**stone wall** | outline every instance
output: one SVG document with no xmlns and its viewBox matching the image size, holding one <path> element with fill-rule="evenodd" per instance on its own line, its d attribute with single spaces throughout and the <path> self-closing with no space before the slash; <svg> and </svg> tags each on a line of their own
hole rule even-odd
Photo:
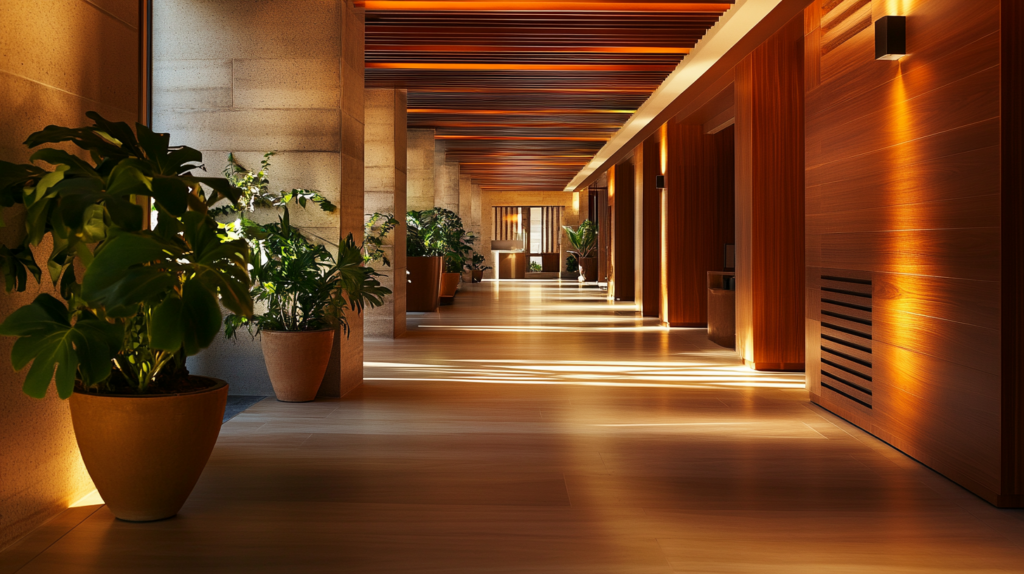
<svg viewBox="0 0 1024 574">
<path fill-rule="evenodd" d="M 220 173 L 230 151 L 247 167 L 256 168 L 262 153 L 275 150 L 270 180 L 275 189 L 316 188 L 340 208 L 332 214 L 315 209 L 294 209 L 293 221 L 311 235 L 327 244 L 336 244 L 350 233 L 361 242 L 364 216 L 363 191 L 364 102 L 363 97 L 363 12 L 352 7 L 352 0 L 154 0 L 153 128 L 170 133 L 172 144 L 187 144 L 203 151 L 208 171 Z M 192 371 L 229 380 L 233 394 L 272 394 L 259 345 L 243 334 L 236 342 L 219 338 L 211 348 L 189 361 Z M 353 315 L 349 319 L 352 330 L 349 338 L 338 337 L 320 395 L 341 396 L 362 382 L 362 319 Z"/>
<path fill-rule="evenodd" d="M 407 204 L 408 210 L 426 210 L 434 207 L 435 166 L 434 159 L 435 155 L 434 130 L 418 129 L 407 130 Z"/>
<path fill-rule="evenodd" d="M 45 3 L 25 2 L 0 2 L 0 147 L 0 161 L 27 162 L 31 152 L 21 144 L 29 134 L 49 125 L 81 126 L 90 123 L 83 114 L 94 110 L 111 120 L 135 123 L 138 113 L 138 3 L 131 0 L 109 0 L 93 3 L 82 0 L 49 0 Z M 14 373 L 9 358 L 14 339 L 0 336 L 0 548 L 60 512 L 94 488 L 81 461 L 66 402 L 58 399 L 53 391 L 43 400 L 30 398 L 21 392 L 25 371 Z M 26 293 L 0 295 L 0 321 L 41 292 L 54 292 L 46 282 L 41 286 L 31 285 Z M 24 218 L 10 209 L 2 214 L 7 227 L 0 228 L 0 242 L 8 246 L 19 242 Z M 47 256 L 51 246 L 43 244 L 37 253 L 37 259 Z"/>
</svg>

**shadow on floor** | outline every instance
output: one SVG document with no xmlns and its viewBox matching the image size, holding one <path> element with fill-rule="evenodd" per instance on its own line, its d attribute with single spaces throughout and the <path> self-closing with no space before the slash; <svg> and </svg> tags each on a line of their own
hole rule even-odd
<svg viewBox="0 0 1024 574">
<path fill-rule="evenodd" d="M 227 402 L 223 419 L 222 424 L 227 422 L 243 412 L 253 405 L 268 397 L 264 396 L 255 396 L 233 395 L 227 397 Z"/>
</svg>

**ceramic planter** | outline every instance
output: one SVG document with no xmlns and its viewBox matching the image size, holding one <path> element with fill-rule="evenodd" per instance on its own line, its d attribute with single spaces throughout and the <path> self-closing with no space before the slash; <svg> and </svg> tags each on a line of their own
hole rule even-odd
<svg viewBox="0 0 1024 574">
<path fill-rule="evenodd" d="M 266 365 L 276 397 L 281 402 L 308 402 L 314 400 L 320 387 L 330 359 L 335 333 L 334 328 L 314 331 L 261 331 L 261 344 Z"/>
<path fill-rule="evenodd" d="M 597 258 L 593 257 L 585 257 L 580 259 L 581 262 L 579 271 L 585 278 L 585 280 L 591 282 L 600 280 L 597 278 L 598 272 Z"/>
<path fill-rule="evenodd" d="M 121 520 L 141 522 L 165 519 L 176 515 L 192 491 L 209 458 L 218 437 L 225 409 L 229 386 L 223 381 L 201 377 L 190 377 L 207 381 L 213 386 L 205 390 L 171 395 L 99 395 L 74 392 L 69 401 L 74 430 L 84 463 L 100 495 L 113 514 Z"/>
<path fill-rule="evenodd" d="M 461 277 L 461 273 L 443 273 L 441 277 L 440 296 L 440 300 L 441 304 L 449 305 L 454 303 L 454 299 L 460 283 Z"/>
<path fill-rule="evenodd" d="M 472 270 L 471 273 L 472 283 L 478 283 L 482 282 L 484 270 Z"/>
<path fill-rule="evenodd" d="M 442 264 L 442 257 L 407 257 L 408 282 L 406 289 L 406 310 L 414 312 L 432 312 L 437 310 L 439 303 L 439 293 Z"/>
</svg>

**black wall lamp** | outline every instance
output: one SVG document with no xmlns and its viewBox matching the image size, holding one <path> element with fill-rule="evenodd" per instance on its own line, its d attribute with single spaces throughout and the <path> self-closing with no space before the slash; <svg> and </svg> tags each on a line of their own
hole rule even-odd
<svg viewBox="0 0 1024 574">
<path fill-rule="evenodd" d="M 655 185 L 656 189 L 665 189 L 665 175 L 656 175 L 655 180 Z"/>
<path fill-rule="evenodd" d="M 906 16 L 884 16 L 875 22 L 875 42 L 876 60 L 898 60 L 907 55 L 906 36 Z"/>
</svg>

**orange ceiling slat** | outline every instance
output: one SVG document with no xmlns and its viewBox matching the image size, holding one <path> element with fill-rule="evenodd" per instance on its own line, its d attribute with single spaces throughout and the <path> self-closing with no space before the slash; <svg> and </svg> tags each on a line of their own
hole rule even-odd
<svg viewBox="0 0 1024 574">
<path fill-rule="evenodd" d="M 727 2 L 576 0 L 549 1 L 537 0 L 486 1 L 472 0 L 421 1 L 407 0 L 356 0 L 365 9 L 365 81 L 368 88 L 399 88 L 408 90 L 408 127 L 433 129 L 437 138 L 444 141 L 448 161 L 456 161 L 487 190 L 560 190 L 644 102 L 733 3 Z"/>
</svg>

